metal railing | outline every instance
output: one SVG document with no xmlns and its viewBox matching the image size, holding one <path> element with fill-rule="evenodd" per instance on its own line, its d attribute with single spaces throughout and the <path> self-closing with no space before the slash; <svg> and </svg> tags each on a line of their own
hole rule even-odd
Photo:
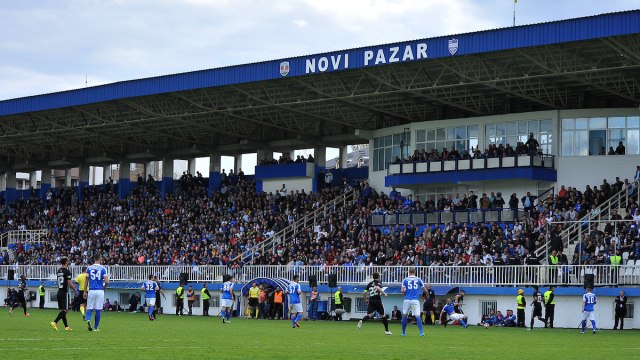
<svg viewBox="0 0 640 360">
<path fill-rule="evenodd" d="M 37 230 L 12 230 L 4 233 L 0 235 L 0 248 L 5 248 L 12 244 L 39 244 L 44 242 L 46 237 L 48 234 L 48 230 L 42 229 Z"/>
<path fill-rule="evenodd" d="M 433 285 L 452 286 L 508 286 L 553 285 L 583 286 L 584 276 L 590 274 L 594 275 L 594 285 L 599 286 L 612 286 L 625 285 L 638 286 L 640 282 L 640 259 L 635 266 L 635 260 L 630 260 L 628 265 L 562 265 L 552 266 L 548 265 L 466 266 L 431 266 L 419 267 L 397 266 L 250 266 L 232 268 L 224 266 L 108 266 L 108 273 L 111 281 L 144 282 L 150 274 L 155 274 L 162 282 L 179 282 L 180 273 L 188 273 L 190 283 L 207 282 L 222 282 L 222 274 L 232 274 L 237 281 L 246 282 L 256 278 L 283 278 L 290 279 L 295 275 L 299 276 L 301 282 L 308 282 L 309 276 L 315 275 L 320 284 L 326 284 L 330 274 L 335 274 L 339 285 L 363 285 L 370 281 L 373 273 L 378 272 L 384 285 L 399 285 L 408 274 L 410 268 L 416 269 L 418 277 Z M 41 266 L 21 265 L 19 266 L 0 266 L 0 279 L 7 279 L 8 269 L 14 269 L 17 276 L 24 274 L 29 280 L 54 280 L 59 266 L 45 265 Z M 81 267 L 75 266 L 71 268 L 74 278 L 81 271 Z"/>
<path fill-rule="evenodd" d="M 285 246 L 299 232 L 310 226 L 314 226 L 320 220 L 328 217 L 338 209 L 346 206 L 355 200 L 357 191 L 355 188 L 347 192 L 336 197 L 322 206 L 306 214 L 275 234 L 271 237 L 243 251 L 243 254 L 239 255 L 232 260 L 237 261 L 241 260 L 248 264 L 252 264 L 256 254 L 263 254 L 267 252 L 274 254 L 279 244 Z"/>
<path fill-rule="evenodd" d="M 583 228 L 586 227 L 588 232 L 592 223 L 597 223 L 601 224 L 606 221 L 609 221 L 613 210 L 618 210 L 628 205 L 630 197 L 636 197 L 637 202 L 640 202 L 640 191 L 637 190 L 640 183 L 640 179 L 636 179 L 626 188 L 613 195 L 598 207 L 576 221 L 568 222 L 558 222 L 568 224 L 560 233 L 560 238 L 562 239 L 563 247 L 567 248 L 570 243 L 580 239 L 583 233 Z M 545 241 L 535 252 L 535 256 L 548 258 L 549 252 L 549 241 Z M 546 232 L 548 237 L 549 231 Z"/>
<path fill-rule="evenodd" d="M 531 155 L 525 154 L 523 155 L 498 157 L 490 158 L 454 159 L 440 160 L 434 160 L 417 162 L 409 161 L 398 163 L 387 163 L 387 175 L 430 173 L 453 171 L 496 169 L 501 168 L 534 167 L 555 169 L 555 156 L 551 155 Z"/>
</svg>

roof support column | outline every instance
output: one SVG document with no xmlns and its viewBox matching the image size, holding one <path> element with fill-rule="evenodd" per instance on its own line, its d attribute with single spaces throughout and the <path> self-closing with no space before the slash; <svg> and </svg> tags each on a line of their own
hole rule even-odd
<svg viewBox="0 0 640 360">
<path fill-rule="evenodd" d="M 29 174 L 29 181 L 30 189 L 36 189 L 37 187 L 37 171 L 31 171 Z"/>
<path fill-rule="evenodd" d="M 341 146 L 339 149 L 339 157 L 338 162 L 341 170 L 342 169 L 346 169 L 348 165 L 347 159 L 348 160 L 347 154 L 348 152 L 348 147 L 346 146 Z"/>
<path fill-rule="evenodd" d="M 273 160 L 273 155 L 274 155 L 273 151 L 265 150 L 257 150 L 257 164 L 259 165 L 262 161 L 266 160 L 269 161 Z"/>
<path fill-rule="evenodd" d="M 79 178 L 78 185 L 76 188 L 76 193 L 78 201 L 80 201 L 84 200 L 84 191 L 89 185 L 90 171 L 90 167 L 87 165 L 83 165 L 79 166 Z"/>
<path fill-rule="evenodd" d="M 192 158 L 187 160 L 187 167 L 188 173 L 189 173 L 195 176 L 196 172 L 196 159 L 194 158 Z"/>
<path fill-rule="evenodd" d="M 220 171 L 221 167 L 221 158 L 220 154 L 211 154 L 209 162 L 209 178 L 208 195 L 211 196 L 215 192 L 219 191 L 221 183 L 221 175 Z"/>
<path fill-rule="evenodd" d="M 326 146 L 320 146 L 318 147 L 314 147 L 314 161 L 315 165 L 314 170 L 314 175 L 312 181 L 312 191 L 316 192 L 319 190 L 318 177 L 318 173 L 325 170 L 326 162 Z"/>
<path fill-rule="evenodd" d="M 130 162 L 126 161 L 121 161 L 119 164 L 119 168 L 118 191 L 118 198 L 123 199 L 127 198 L 129 194 L 131 189 L 130 172 Z"/>
<path fill-rule="evenodd" d="M 172 194 L 174 190 L 174 158 L 163 158 L 162 174 L 161 193 L 162 198 L 165 199 L 167 195 Z"/>
<path fill-rule="evenodd" d="M 16 178 L 16 171 L 11 169 L 7 169 L 5 176 L 5 204 L 8 205 L 18 200 L 18 193 L 16 187 L 17 183 Z"/>
<path fill-rule="evenodd" d="M 70 169 L 65 169 L 65 177 L 64 186 L 67 187 L 71 187 L 72 185 L 72 170 Z"/>
<path fill-rule="evenodd" d="M 242 154 L 239 154 L 234 156 L 234 174 L 236 174 L 237 175 L 242 167 Z"/>
<path fill-rule="evenodd" d="M 52 187 L 53 180 L 52 179 L 52 170 L 49 168 L 43 168 L 41 171 L 41 182 L 39 196 L 41 200 L 46 200 L 47 196 L 47 194 Z"/>
</svg>

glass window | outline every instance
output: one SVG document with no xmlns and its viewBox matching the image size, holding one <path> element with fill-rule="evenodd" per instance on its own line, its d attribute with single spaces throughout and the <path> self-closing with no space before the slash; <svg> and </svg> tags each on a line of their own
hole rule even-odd
<svg viewBox="0 0 640 360">
<path fill-rule="evenodd" d="M 426 131 L 424 130 L 418 130 L 416 133 L 416 143 L 425 142 L 426 138 Z"/>
<path fill-rule="evenodd" d="M 587 156 L 588 152 L 589 142 L 588 131 L 576 131 L 574 139 L 574 156 Z"/>
<path fill-rule="evenodd" d="M 606 155 L 606 130 L 590 130 L 589 133 L 589 155 Z"/>
<path fill-rule="evenodd" d="M 627 117 L 627 128 L 639 128 L 640 126 L 640 117 Z"/>
<path fill-rule="evenodd" d="M 459 127 L 457 128 L 456 129 L 456 139 L 465 139 L 467 138 L 467 134 L 466 127 Z"/>
<path fill-rule="evenodd" d="M 387 146 L 391 146 L 393 145 L 392 140 L 392 136 L 390 135 L 386 136 L 385 137 L 385 144 L 383 145 Z"/>
<path fill-rule="evenodd" d="M 613 148 L 614 151 L 618 146 L 619 142 L 626 143 L 626 130 L 620 129 L 610 129 L 609 131 L 610 137 L 609 146 Z"/>
<path fill-rule="evenodd" d="M 552 121 L 550 120 L 541 120 L 540 125 L 540 131 L 543 132 L 551 132 L 552 130 Z"/>
<path fill-rule="evenodd" d="M 606 127 L 606 119 L 604 118 L 590 118 L 589 121 L 589 128 L 592 129 L 605 129 Z M 624 120 L 623 118 L 623 122 L 624 124 Z"/>
<path fill-rule="evenodd" d="M 623 117 L 610 117 L 609 120 L 609 128 L 624 128 L 625 126 L 625 118 Z"/>
<path fill-rule="evenodd" d="M 626 154 L 631 154 L 635 155 L 640 154 L 640 130 L 627 130 L 627 139 Z"/>
<path fill-rule="evenodd" d="M 394 134 L 393 137 L 393 145 L 400 145 L 401 137 L 402 134 Z"/>
<path fill-rule="evenodd" d="M 475 126 L 470 126 L 468 127 L 469 137 L 472 138 L 478 138 L 478 130 L 479 130 L 477 125 L 473 125 Z"/>
<path fill-rule="evenodd" d="M 453 128 L 447 128 L 447 135 L 446 139 L 449 140 L 454 140 L 456 137 L 455 130 L 457 129 Z"/>
<path fill-rule="evenodd" d="M 573 156 L 573 131 L 563 131 L 562 134 L 562 150 L 561 152 L 562 156 Z"/>
<path fill-rule="evenodd" d="M 588 119 L 584 118 L 580 118 L 575 120 L 575 128 L 578 129 L 587 129 L 588 127 Z"/>
<path fill-rule="evenodd" d="M 562 119 L 562 128 L 563 130 L 574 129 L 574 119 Z"/>
<path fill-rule="evenodd" d="M 518 135 L 521 135 L 528 134 L 527 123 L 526 121 L 520 121 L 522 122 L 518 122 Z"/>
<path fill-rule="evenodd" d="M 426 140 L 430 142 L 435 141 L 435 131 L 433 130 L 428 130 L 427 132 L 427 136 Z"/>
<path fill-rule="evenodd" d="M 539 133 L 539 124 L 538 120 L 532 120 L 528 122 L 528 127 L 529 133 L 533 133 L 535 134 Z"/>
<path fill-rule="evenodd" d="M 486 136 L 491 138 L 495 137 L 496 133 L 496 128 L 495 124 L 491 124 L 486 126 Z"/>
<path fill-rule="evenodd" d="M 381 147 L 381 137 L 380 139 L 379 137 L 374 139 L 374 149 L 377 148 Z"/>
<path fill-rule="evenodd" d="M 446 136 L 446 131 L 443 127 L 442 129 L 437 129 L 436 132 L 436 139 L 437 141 L 441 141 L 445 140 Z"/>
<path fill-rule="evenodd" d="M 517 133 L 517 124 L 515 123 L 507 123 L 506 126 L 506 134 L 509 135 L 516 135 Z"/>
</svg>

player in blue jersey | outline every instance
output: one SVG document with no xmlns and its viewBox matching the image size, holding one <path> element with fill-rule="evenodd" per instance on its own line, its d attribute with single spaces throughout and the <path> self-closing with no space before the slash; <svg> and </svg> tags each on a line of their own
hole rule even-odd
<svg viewBox="0 0 640 360">
<path fill-rule="evenodd" d="M 586 325 L 587 318 L 591 321 L 593 333 L 595 336 L 596 332 L 596 327 L 595 314 L 594 307 L 597 302 L 596 295 L 591 292 L 591 288 L 587 286 L 585 295 L 583 293 L 582 309 L 583 319 L 581 325 L 582 325 L 582 329 L 581 333 L 584 334 Z"/>
<path fill-rule="evenodd" d="M 428 290 L 421 279 L 415 276 L 416 272 L 415 268 L 409 269 L 409 276 L 403 280 L 401 290 L 404 295 L 402 318 L 402 331 L 401 336 L 405 336 L 407 324 L 408 324 L 408 315 L 410 311 L 415 317 L 420 332 L 420 336 L 424 338 L 423 326 L 421 318 L 420 304 L 419 299 L 423 293 L 428 293 Z"/>
<path fill-rule="evenodd" d="M 300 295 L 302 294 L 300 285 L 298 283 L 299 276 L 294 275 L 293 280 L 287 288 L 287 293 L 289 297 L 289 303 L 290 315 L 292 323 L 292 328 L 300 327 L 299 322 L 303 315 L 303 310 Z"/>
<path fill-rule="evenodd" d="M 154 275 L 149 275 L 148 280 L 144 282 L 142 286 L 142 290 L 145 291 L 146 302 L 148 307 L 149 320 L 151 321 L 155 320 L 154 314 L 154 310 L 156 302 L 156 293 L 159 289 L 157 282 L 153 281 Z"/>
<path fill-rule="evenodd" d="M 221 289 L 221 305 L 222 309 L 221 314 L 223 323 L 230 323 L 231 312 L 235 298 L 235 294 L 233 292 L 233 276 L 229 275 L 224 275 L 223 278 L 224 282 Z"/>
<path fill-rule="evenodd" d="M 468 325 L 466 321 L 466 317 L 463 313 L 458 313 L 455 311 L 457 304 L 450 301 L 452 300 L 447 298 L 446 303 L 441 312 L 441 319 L 443 314 L 448 315 L 451 321 L 459 321 L 460 325 L 467 329 Z M 445 328 L 448 321 L 446 318 L 444 324 Z"/>
<path fill-rule="evenodd" d="M 99 326 L 101 315 L 101 311 L 104 304 L 104 291 L 109 284 L 109 280 L 106 269 L 101 265 L 102 257 L 98 252 L 94 256 L 94 264 L 87 268 L 88 289 L 87 300 L 87 308 L 86 315 L 87 327 L 89 331 L 100 331 Z M 91 318 L 94 310 L 95 310 L 95 318 L 94 327 L 91 326 Z"/>
</svg>

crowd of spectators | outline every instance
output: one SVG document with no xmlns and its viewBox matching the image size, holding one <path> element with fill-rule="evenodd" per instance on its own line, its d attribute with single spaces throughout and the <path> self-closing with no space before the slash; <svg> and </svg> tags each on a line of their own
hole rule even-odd
<svg viewBox="0 0 640 360">
<path fill-rule="evenodd" d="M 271 236 L 305 213 L 331 200 L 341 189 L 327 189 L 317 193 L 294 191 L 286 194 L 257 193 L 255 183 L 234 177 L 234 181 L 224 181 L 220 190 L 208 198 L 204 178 L 186 173 L 177 181 L 175 193 L 162 198 L 157 192 L 145 188 L 134 191 L 124 200 L 119 199 L 112 186 L 88 187 L 84 193 L 84 200 L 78 201 L 72 188 L 55 189 L 45 201 L 31 198 L 0 207 L 0 232 L 23 229 L 50 229 L 49 234 L 42 244 L 17 244 L 14 250 L 15 263 L 24 264 L 54 264 L 63 256 L 68 256 L 73 264 L 86 264 L 94 252 L 101 252 L 107 265 L 126 264 L 161 265 L 184 265 L 207 264 L 241 266 L 241 262 L 231 261 L 246 249 Z M 5 253 L 0 256 L 0 264 L 10 264 L 9 256 Z"/>
<path fill-rule="evenodd" d="M 36 246 L 18 246 L 15 250 L 16 261 L 21 264 L 53 264 L 62 256 L 69 256 L 73 264 L 84 264 L 98 250 L 110 265 L 140 264 L 147 265 L 224 265 L 241 268 L 243 259 L 253 258 L 253 264 L 274 265 L 362 266 L 377 265 L 463 266 L 468 265 L 539 264 L 540 259 L 532 254 L 548 238 L 553 249 L 560 250 L 564 247 L 558 234 L 568 225 L 564 222 L 597 216 L 599 205 L 620 190 L 632 191 L 630 184 L 617 178 L 610 185 L 605 179 L 600 186 L 587 186 L 583 191 L 564 186 L 540 202 L 529 192 L 521 197 L 513 193 L 507 201 L 499 192 L 487 194 L 440 195 L 439 199 L 413 199 L 394 190 L 388 193 L 374 191 L 365 180 L 339 188 L 325 189 L 317 193 L 293 192 L 257 193 L 253 182 L 242 180 L 235 176 L 224 181 L 220 192 L 207 196 L 205 178 L 186 173 L 177 181 L 175 193 L 163 199 L 148 186 L 133 192 L 126 200 L 119 200 L 112 187 L 88 187 L 83 201 L 77 201 L 73 189 L 57 189 L 47 200 L 27 199 L 0 208 L 0 231 L 43 228 L 52 230 L 44 244 Z M 605 261 L 617 251 L 628 251 L 631 257 L 640 259 L 637 226 L 640 222 L 636 201 L 631 196 L 624 217 L 613 212 L 609 218 L 627 221 L 607 225 L 604 230 L 593 226 L 578 246 L 572 263 Z M 408 225 L 372 226 L 370 220 L 372 214 L 389 214 L 415 211 L 422 212 L 506 208 L 519 209 L 514 223 L 454 223 L 425 226 Z M 293 222 L 305 213 L 321 206 L 339 194 L 355 188 L 357 200 L 336 209 L 318 223 L 298 231 L 290 242 L 262 254 L 252 248 Z M 0 263 L 9 264 L 9 257 L 0 254 Z"/>
<path fill-rule="evenodd" d="M 274 165 L 281 164 L 304 163 L 314 163 L 315 161 L 313 155 L 309 154 L 306 159 L 304 155 L 297 155 L 295 160 L 285 155 L 281 155 L 278 160 L 273 158 L 269 159 L 262 159 L 259 161 L 259 165 Z"/>
<path fill-rule="evenodd" d="M 489 144 L 488 148 L 485 148 L 484 152 L 478 148 L 473 148 L 468 151 L 460 151 L 453 146 L 450 150 L 443 148 L 441 152 L 434 148 L 429 153 L 425 149 L 419 150 L 414 150 L 413 155 L 402 158 L 396 156 L 393 160 L 394 164 L 417 162 L 437 161 L 446 160 L 473 159 L 494 158 L 515 156 L 524 155 L 534 155 L 539 154 L 539 142 L 530 134 L 527 142 L 517 142 L 515 149 L 509 144 Z"/>
</svg>

